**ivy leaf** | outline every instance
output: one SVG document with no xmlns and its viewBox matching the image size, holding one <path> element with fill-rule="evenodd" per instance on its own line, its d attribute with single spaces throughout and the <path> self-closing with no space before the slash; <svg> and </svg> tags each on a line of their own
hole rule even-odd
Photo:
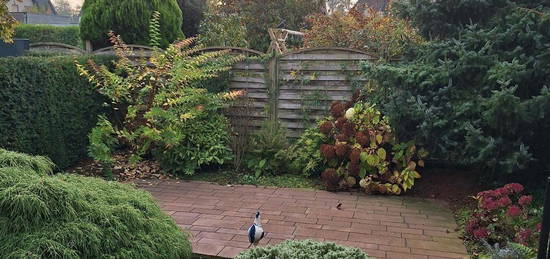
<svg viewBox="0 0 550 259">
<path fill-rule="evenodd" d="M 363 162 L 367 161 L 367 157 L 368 153 L 365 152 L 361 152 L 360 154 L 360 158 L 361 162 Z"/>
</svg>

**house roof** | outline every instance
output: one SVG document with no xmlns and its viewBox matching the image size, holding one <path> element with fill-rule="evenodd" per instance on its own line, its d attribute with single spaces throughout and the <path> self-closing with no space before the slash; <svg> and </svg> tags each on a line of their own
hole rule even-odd
<svg viewBox="0 0 550 259">
<path fill-rule="evenodd" d="M 32 0 L 34 4 L 40 8 L 47 10 L 47 9 L 51 9 L 53 14 L 57 14 L 56 10 L 54 6 L 50 0 Z"/>
</svg>

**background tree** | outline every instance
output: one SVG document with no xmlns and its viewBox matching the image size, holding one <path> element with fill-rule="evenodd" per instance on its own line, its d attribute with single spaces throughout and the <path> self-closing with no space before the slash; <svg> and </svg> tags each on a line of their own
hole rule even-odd
<svg viewBox="0 0 550 259">
<path fill-rule="evenodd" d="M 270 40 L 267 30 L 269 28 L 279 27 L 294 30 L 301 30 L 306 27 L 305 18 L 309 15 L 322 12 L 326 9 L 326 2 L 323 0 L 273 0 L 269 1 L 261 0 L 225 0 L 221 1 L 211 1 L 210 4 L 214 6 L 227 15 L 231 14 L 235 14 L 241 17 L 246 30 L 247 39 L 251 48 L 261 51 L 266 51 L 270 44 Z"/>
<path fill-rule="evenodd" d="M 397 1 L 400 13 L 410 17 L 424 34 L 438 39 L 409 50 L 402 62 L 377 64 L 365 63 L 366 77 L 374 80 L 378 84 L 366 96 L 378 105 L 389 118 L 401 139 L 413 139 L 427 147 L 434 158 L 456 165 L 478 168 L 486 180 L 519 181 L 535 180 L 550 168 L 549 149 L 550 137 L 547 133 L 550 129 L 550 65 L 550 8 L 546 7 L 548 1 L 486 1 L 456 0 L 452 9 L 447 1 Z M 483 17 L 476 8 L 487 9 Z M 466 25 L 465 20 L 471 20 L 471 25 Z M 510 179 L 514 174 L 521 178 Z"/>
<path fill-rule="evenodd" d="M 7 0 L 0 0 L 0 39 L 1 39 L 6 42 L 11 42 L 14 32 L 15 25 L 17 24 L 16 20 L 10 15 L 9 14 L 7 6 Z"/>
<path fill-rule="evenodd" d="M 67 0 L 55 0 L 54 3 L 55 9 L 58 15 L 64 15 L 71 16 L 77 14 L 78 10 L 72 8 L 72 7 L 69 1 Z"/>
<path fill-rule="evenodd" d="M 188 37 L 193 37 L 197 35 L 199 31 L 200 24 L 204 17 L 205 13 L 207 9 L 207 0 L 178 0 L 178 3 L 185 19 L 183 21 L 183 25 L 182 29 L 184 34 Z"/>
<path fill-rule="evenodd" d="M 162 1 L 152 0 L 119 0 L 115 1 L 107 0 L 86 0 L 83 5 L 80 26 L 82 39 L 91 41 L 94 48 L 98 48 L 110 46 L 107 33 L 111 30 L 121 35 L 127 43 L 134 44 L 142 44 L 146 45 L 150 40 L 148 26 L 154 10 L 160 12 L 160 25 L 161 39 L 160 43 L 161 47 L 166 47 L 170 43 L 185 36 L 182 31 L 182 14 L 176 0 L 166 0 Z"/>
</svg>

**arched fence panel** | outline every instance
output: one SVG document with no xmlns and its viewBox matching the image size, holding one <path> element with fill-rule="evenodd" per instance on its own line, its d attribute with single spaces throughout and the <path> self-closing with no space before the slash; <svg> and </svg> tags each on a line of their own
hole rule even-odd
<svg viewBox="0 0 550 259">
<path fill-rule="evenodd" d="M 201 52 L 207 52 L 227 50 L 232 54 L 244 55 L 247 59 L 234 65 L 230 72 L 229 85 L 229 90 L 245 90 L 248 94 L 246 100 L 238 102 L 226 111 L 234 127 L 244 127 L 248 129 L 257 129 L 266 119 L 279 120 L 286 129 L 289 138 L 297 138 L 308 127 L 313 125 L 315 121 L 327 115 L 331 101 L 349 101 L 355 89 L 363 87 L 368 80 L 362 76 L 360 62 L 378 59 L 373 55 L 355 49 L 341 48 L 317 48 L 303 49 L 278 56 L 268 56 L 261 52 L 250 49 L 235 47 L 209 47 L 198 50 Z M 40 50 L 55 50 L 73 54 L 85 54 L 85 51 L 76 47 L 57 43 L 37 43 L 31 45 L 31 49 Z M 154 49 L 148 46 L 136 45 L 128 45 L 134 58 L 149 57 Z M 91 54 L 101 55 L 105 54 L 110 55 L 114 54 L 113 46 L 93 51 Z"/>
<path fill-rule="evenodd" d="M 58 53 L 69 54 L 80 55 L 85 54 L 84 50 L 74 46 L 66 44 L 51 42 L 40 42 L 36 43 L 33 43 L 29 45 L 29 51 L 34 52 L 53 52 Z"/>
</svg>

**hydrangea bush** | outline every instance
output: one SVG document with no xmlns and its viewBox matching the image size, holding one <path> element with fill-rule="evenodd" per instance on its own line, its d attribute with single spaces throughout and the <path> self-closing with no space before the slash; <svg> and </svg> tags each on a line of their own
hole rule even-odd
<svg viewBox="0 0 550 259">
<path fill-rule="evenodd" d="M 521 184 L 515 183 L 511 183 L 499 188 L 478 193 L 475 197 L 478 203 L 477 209 L 475 211 L 472 218 L 467 222 L 465 229 L 466 236 L 475 240 L 486 240 L 490 243 L 497 243 L 504 244 L 508 242 L 514 242 L 531 247 L 536 247 L 536 244 L 540 230 L 539 218 L 536 210 L 530 206 L 533 199 L 532 196 L 523 194 L 524 188 Z"/>
<path fill-rule="evenodd" d="M 325 142 L 320 147 L 321 154 L 328 168 L 322 172 L 321 176 L 329 190 L 345 189 L 358 185 L 369 193 L 385 193 L 398 195 L 410 189 L 414 184 L 414 180 L 421 177 L 416 168 L 424 166 L 423 158 L 427 156 L 427 152 L 422 149 L 418 149 L 414 142 L 400 143 L 395 136 L 387 118 L 380 113 L 374 106 L 368 103 L 358 101 L 357 93 L 351 102 L 334 102 L 330 108 L 331 116 L 322 121 L 319 126 L 321 133 L 326 134 Z"/>
</svg>

